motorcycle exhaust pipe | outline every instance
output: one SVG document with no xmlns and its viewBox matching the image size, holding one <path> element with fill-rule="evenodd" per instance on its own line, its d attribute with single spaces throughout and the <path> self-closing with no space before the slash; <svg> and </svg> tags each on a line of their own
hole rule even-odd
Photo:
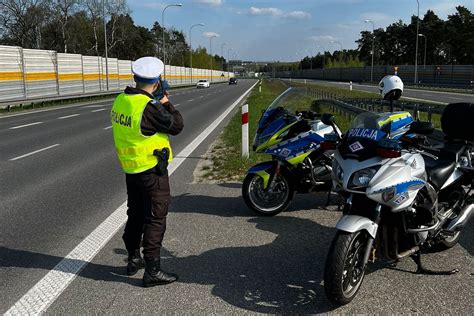
<svg viewBox="0 0 474 316">
<path fill-rule="evenodd" d="M 469 204 L 463 208 L 457 217 L 450 222 L 446 229 L 447 230 L 452 232 L 456 232 L 460 230 L 466 225 L 470 218 L 474 209 L 474 204 Z"/>
</svg>

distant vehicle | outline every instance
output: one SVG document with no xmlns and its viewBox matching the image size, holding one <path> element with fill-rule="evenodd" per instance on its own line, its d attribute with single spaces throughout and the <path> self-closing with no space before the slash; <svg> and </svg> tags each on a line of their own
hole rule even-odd
<svg viewBox="0 0 474 316">
<path fill-rule="evenodd" d="M 210 83 L 209 80 L 205 79 L 202 79 L 198 81 L 196 87 L 199 88 L 208 88 L 210 87 Z"/>
<path fill-rule="evenodd" d="M 229 81 L 229 85 L 235 85 L 233 84 L 237 85 L 237 78 L 230 78 Z"/>
</svg>

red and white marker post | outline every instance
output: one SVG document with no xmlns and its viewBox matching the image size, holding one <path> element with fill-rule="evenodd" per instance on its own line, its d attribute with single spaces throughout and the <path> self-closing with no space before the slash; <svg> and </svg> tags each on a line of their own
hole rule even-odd
<svg viewBox="0 0 474 316">
<path fill-rule="evenodd" d="M 242 107 L 242 157 L 248 158 L 249 156 L 249 142 L 248 121 L 248 104 L 244 104 Z"/>
</svg>

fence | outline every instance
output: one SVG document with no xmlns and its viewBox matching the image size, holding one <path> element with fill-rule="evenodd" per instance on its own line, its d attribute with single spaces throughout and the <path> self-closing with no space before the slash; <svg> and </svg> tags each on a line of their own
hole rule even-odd
<svg viewBox="0 0 474 316">
<path fill-rule="evenodd" d="M 0 46 L 0 103 L 6 104 L 15 102 L 28 101 L 62 96 L 85 95 L 110 91 L 118 91 L 133 83 L 130 60 L 121 60 L 114 58 L 108 58 L 108 89 L 107 91 L 106 64 L 106 59 L 98 56 L 85 56 L 77 54 L 68 54 L 47 50 L 24 49 L 20 47 Z M 166 78 L 171 86 L 188 85 L 195 83 L 198 79 L 207 79 L 214 82 L 225 81 L 232 77 L 232 73 L 213 70 L 182 67 L 166 65 Z"/>
<path fill-rule="evenodd" d="M 418 65 L 417 72 L 418 81 L 420 85 L 462 88 L 474 88 L 474 65 Z M 342 68 L 319 69 L 276 72 L 275 76 L 279 78 L 291 78 L 314 79 L 339 81 L 370 82 L 371 76 L 371 66 L 364 67 Z M 414 65 L 403 65 L 398 67 L 397 73 L 403 80 L 406 85 L 414 85 Z M 373 77 L 374 81 L 377 82 L 386 75 L 394 74 L 394 66 L 374 66 Z"/>
<path fill-rule="evenodd" d="M 365 111 L 378 112 L 385 112 L 390 111 L 390 102 L 382 99 L 342 98 L 336 94 L 315 88 L 307 88 L 305 90 L 305 94 L 316 100 L 314 106 L 321 105 L 326 105 L 334 112 L 347 116 L 350 121 L 357 115 Z M 394 110 L 411 111 L 415 120 L 418 119 L 431 122 L 438 129 L 441 127 L 440 118 L 444 110 L 445 106 L 426 103 L 421 103 L 398 100 L 393 102 Z"/>
</svg>

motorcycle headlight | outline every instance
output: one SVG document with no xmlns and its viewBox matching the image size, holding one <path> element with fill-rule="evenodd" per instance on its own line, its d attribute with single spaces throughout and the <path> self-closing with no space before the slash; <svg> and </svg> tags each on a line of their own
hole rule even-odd
<svg viewBox="0 0 474 316">
<path fill-rule="evenodd" d="M 357 171 L 351 176 L 351 180 L 349 182 L 349 188 L 362 188 L 367 187 L 369 183 L 378 170 L 378 168 L 370 167 L 372 168 L 367 168 Z"/>
</svg>

